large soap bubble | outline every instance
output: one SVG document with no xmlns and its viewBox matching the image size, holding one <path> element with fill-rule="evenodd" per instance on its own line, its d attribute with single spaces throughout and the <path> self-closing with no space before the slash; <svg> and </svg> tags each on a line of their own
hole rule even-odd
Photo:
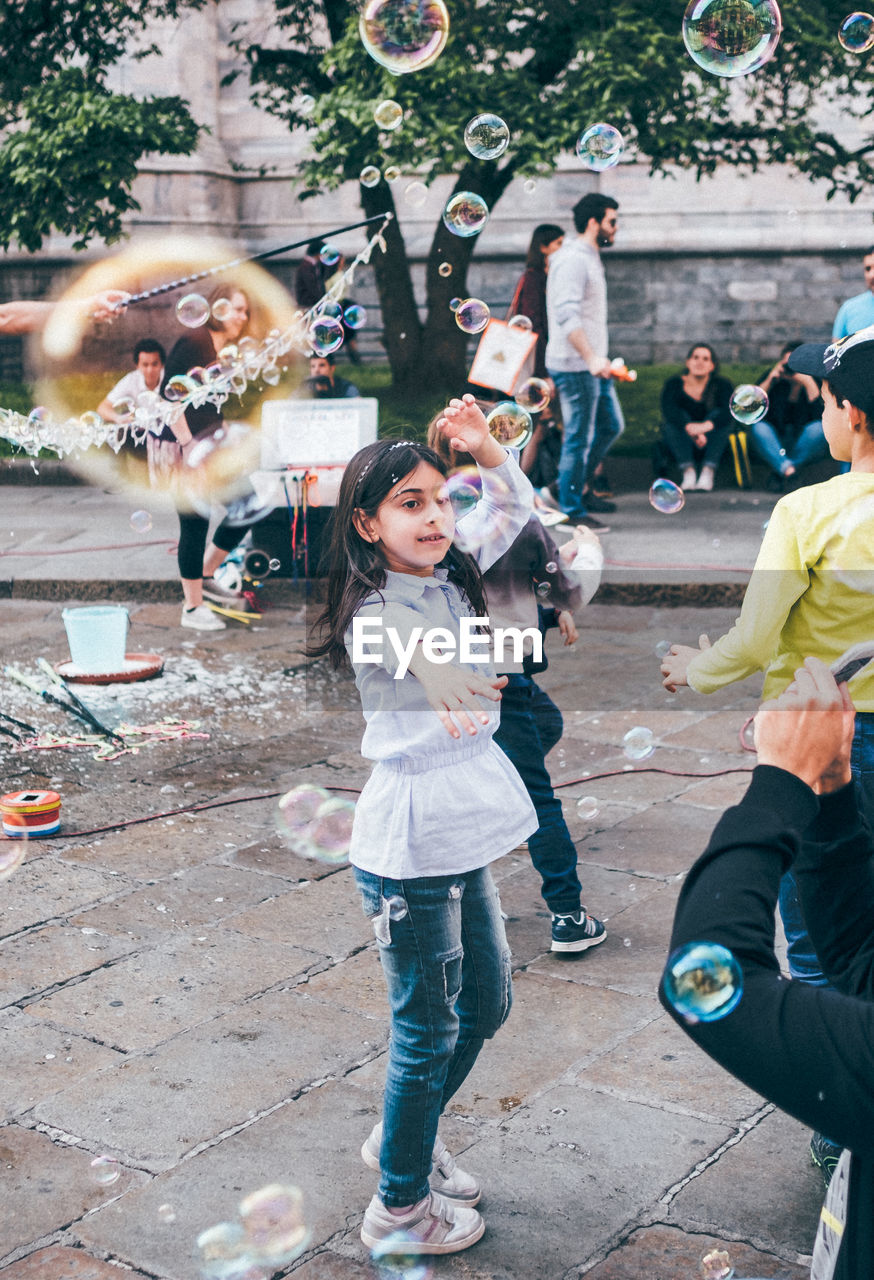
<svg viewBox="0 0 874 1280">
<path fill-rule="evenodd" d="M 469 238 L 480 233 L 488 222 L 489 210 L 483 197 L 471 191 L 456 192 L 448 201 L 442 215 L 444 224 L 451 233 L 462 238 Z"/>
<path fill-rule="evenodd" d="M 501 445 L 521 449 L 527 444 L 533 433 L 533 420 L 530 414 L 520 405 L 512 401 L 504 401 L 495 406 L 489 413 L 486 418 L 490 433 Z"/>
<path fill-rule="evenodd" d="M 394 131 L 400 126 L 403 120 L 403 109 L 399 103 L 392 99 L 385 99 L 378 104 L 374 111 L 374 121 L 382 131 Z"/>
<path fill-rule="evenodd" d="M 689 943 L 673 952 L 669 959 L 664 978 L 664 991 L 673 1008 L 689 1023 L 714 1021 L 724 1017 L 734 1009 L 740 1000 L 743 992 L 743 976 L 739 964 L 730 950 L 717 943 L 700 941 Z"/>
<path fill-rule="evenodd" d="M 690 0 L 683 19 L 682 32 L 687 51 L 699 67 L 714 75 L 730 78 L 756 71 L 772 57 L 779 41 L 782 28 L 781 14 L 776 0 Z"/>
<path fill-rule="evenodd" d="M 477 159 L 488 160 L 498 159 L 506 150 L 510 139 L 510 131 L 505 121 L 499 116 L 489 113 L 482 113 L 472 118 L 467 124 L 464 131 L 464 143 L 469 153 Z"/>
<path fill-rule="evenodd" d="M 742 384 L 735 388 L 731 396 L 729 404 L 730 411 L 735 420 L 744 425 L 752 425 L 761 420 L 768 411 L 769 401 L 767 394 L 762 387 L 752 384 Z"/>
<path fill-rule="evenodd" d="M 176 304 L 175 311 L 177 318 L 182 325 L 191 328 L 203 326 L 210 317 L 210 306 L 207 300 L 200 294 L 194 293 L 183 296 Z"/>
<path fill-rule="evenodd" d="M 665 478 L 661 477 L 655 480 L 649 490 L 649 502 L 654 509 L 664 514 L 674 514 L 682 510 L 685 503 L 685 496 L 683 490 L 673 482 Z"/>
<path fill-rule="evenodd" d="M 487 325 L 491 317 L 490 309 L 484 301 L 476 298 L 469 298 L 462 301 L 455 310 L 456 325 L 464 332 L 470 334 L 475 334 L 482 331 Z"/>
<path fill-rule="evenodd" d="M 359 18 L 359 33 L 366 52 L 378 63 L 394 74 L 405 74 L 421 70 L 433 64 L 445 47 L 449 31 L 449 16 L 443 0 L 367 0 Z"/>
<path fill-rule="evenodd" d="M 373 165 L 366 165 L 361 171 L 359 178 L 361 185 L 368 188 L 372 188 L 378 185 L 381 177 L 380 169 Z"/>
<path fill-rule="evenodd" d="M 372 1250 L 371 1258 L 378 1280 L 428 1280 L 432 1274 L 432 1264 L 430 1258 L 419 1251 L 419 1243 L 409 1234 L 400 1230 L 379 1241 Z"/>
<path fill-rule="evenodd" d="M 615 127 L 607 123 L 599 122 L 586 129 L 577 141 L 576 148 L 577 155 L 587 168 L 597 171 L 603 171 L 616 165 L 622 154 L 624 143 L 622 135 Z"/>
<path fill-rule="evenodd" d="M 345 335 L 343 326 L 340 320 L 330 316 L 323 315 L 316 318 L 308 332 L 308 337 L 314 354 L 318 356 L 325 356 L 332 353 L 342 345 Z"/>
<path fill-rule="evenodd" d="M 298 1187 L 280 1184 L 270 1184 L 250 1194 L 239 1205 L 239 1215 L 251 1255 L 258 1265 L 268 1266 L 271 1270 L 285 1267 L 302 1253 L 310 1239 L 310 1231 L 304 1219 L 302 1195 Z"/>
<path fill-rule="evenodd" d="M 838 38 L 839 42 L 846 51 L 854 53 L 864 53 L 874 47 L 874 15 L 866 12 L 853 12 L 844 19 L 839 27 Z"/>
<path fill-rule="evenodd" d="M 550 386 L 545 380 L 535 377 L 531 377 L 524 380 L 516 389 L 514 394 L 517 403 L 530 413 L 537 413 L 542 411 L 548 406 L 551 397 Z"/>
</svg>

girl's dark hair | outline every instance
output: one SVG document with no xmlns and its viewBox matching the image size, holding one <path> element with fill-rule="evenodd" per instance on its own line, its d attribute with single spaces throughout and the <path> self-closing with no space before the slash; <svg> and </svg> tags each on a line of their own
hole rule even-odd
<svg viewBox="0 0 874 1280">
<path fill-rule="evenodd" d="M 684 364 L 690 359 L 695 350 L 704 349 L 708 351 L 714 366 L 709 375 L 701 399 L 708 410 L 713 408 L 716 400 L 716 382 L 720 368 L 720 361 L 713 347 L 708 342 L 695 342 L 690 347 L 686 355 Z"/>
<path fill-rule="evenodd" d="M 533 231 L 526 258 L 526 268 L 541 271 L 545 271 L 545 259 L 543 251 L 545 246 L 560 237 L 564 236 L 565 232 L 563 228 L 555 224 L 539 224 Z"/>
<path fill-rule="evenodd" d="M 230 282 L 216 285 L 211 291 L 207 297 L 210 307 L 219 299 L 231 299 L 233 295 L 239 293 L 244 297 L 251 317 L 251 303 L 248 293 L 242 287 Z M 206 322 L 206 327 L 215 333 L 222 330 L 224 326 L 223 322 L 217 321 L 210 315 Z"/>
<path fill-rule="evenodd" d="M 360 605 L 370 594 L 382 592 L 386 582 L 387 563 L 379 546 L 363 539 L 355 528 L 354 515 L 357 510 L 372 518 L 392 488 L 422 462 L 428 463 L 444 477 L 448 474 L 447 465 L 433 449 L 416 442 L 385 439 L 366 446 L 353 457 L 345 469 L 334 514 L 332 535 L 328 556 L 328 583 L 325 607 L 316 619 L 306 654 L 311 657 L 328 657 L 332 667 L 340 668 L 348 664 L 345 636 Z M 452 545 L 442 563 L 448 570 L 449 579 L 459 587 L 477 616 L 486 616 L 487 609 L 480 570 L 474 558 Z"/>
</svg>

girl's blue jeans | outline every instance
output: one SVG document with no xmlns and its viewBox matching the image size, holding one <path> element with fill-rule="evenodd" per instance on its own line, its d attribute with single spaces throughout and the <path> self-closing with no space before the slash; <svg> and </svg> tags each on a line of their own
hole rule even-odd
<svg viewBox="0 0 874 1280">
<path fill-rule="evenodd" d="M 388 992 L 391 1027 L 384 1105 L 379 1196 L 386 1206 L 399 1208 L 419 1202 L 427 1193 L 439 1116 L 472 1068 L 485 1039 L 491 1038 L 507 1018 L 511 1004 L 511 964 L 497 892 L 488 866 L 462 874 L 403 880 L 386 879 L 354 868 L 365 914 L 372 920 Z M 390 899 L 402 899 L 403 907 Z"/>
<path fill-rule="evenodd" d="M 804 922 L 795 878 L 790 870 L 782 877 L 779 895 L 779 909 L 787 941 L 787 958 L 791 977 L 815 985 L 828 985 L 828 981 L 823 974 Z M 870 821 L 874 818 L 874 712 L 857 712 L 851 754 L 851 769 L 860 793 L 860 802 Z"/>
</svg>

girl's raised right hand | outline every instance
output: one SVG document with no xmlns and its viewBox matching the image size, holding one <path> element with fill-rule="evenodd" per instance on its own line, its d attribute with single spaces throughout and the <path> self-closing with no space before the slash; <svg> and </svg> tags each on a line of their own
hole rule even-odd
<svg viewBox="0 0 874 1280">
<path fill-rule="evenodd" d="M 484 726 L 489 724 L 490 716 L 476 701 L 480 697 L 496 702 L 501 700 L 500 690 L 508 683 L 506 676 L 487 678 L 471 670 L 456 664 L 436 664 L 427 660 L 419 647 L 409 666 L 409 671 L 423 687 L 429 704 L 437 714 L 448 733 L 455 739 L 461 738 L 461 732 L 453 717 L 471 737 L 477 734 L 477 722 Z"/>
</svg>

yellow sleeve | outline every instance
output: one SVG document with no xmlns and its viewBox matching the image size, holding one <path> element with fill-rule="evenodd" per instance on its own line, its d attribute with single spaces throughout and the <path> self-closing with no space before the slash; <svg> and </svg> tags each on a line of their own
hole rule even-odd
<svg viewBox="0 0 874 1280">
<path fill-rule="evenodd" d="M 732 629 L 709 648 L 696 655 L 689 664 L 687 675 L 689 685 L 697 692 L 707 694 L 766 668 L 773 659 L 781 633 L 793 606 L 809 586 L 809 573 L 799 533 L 804 524 L 797 516 L 792 505 L 781 500 L 774 509 L 746 591 L 740 615 Z"/>
</svg>

